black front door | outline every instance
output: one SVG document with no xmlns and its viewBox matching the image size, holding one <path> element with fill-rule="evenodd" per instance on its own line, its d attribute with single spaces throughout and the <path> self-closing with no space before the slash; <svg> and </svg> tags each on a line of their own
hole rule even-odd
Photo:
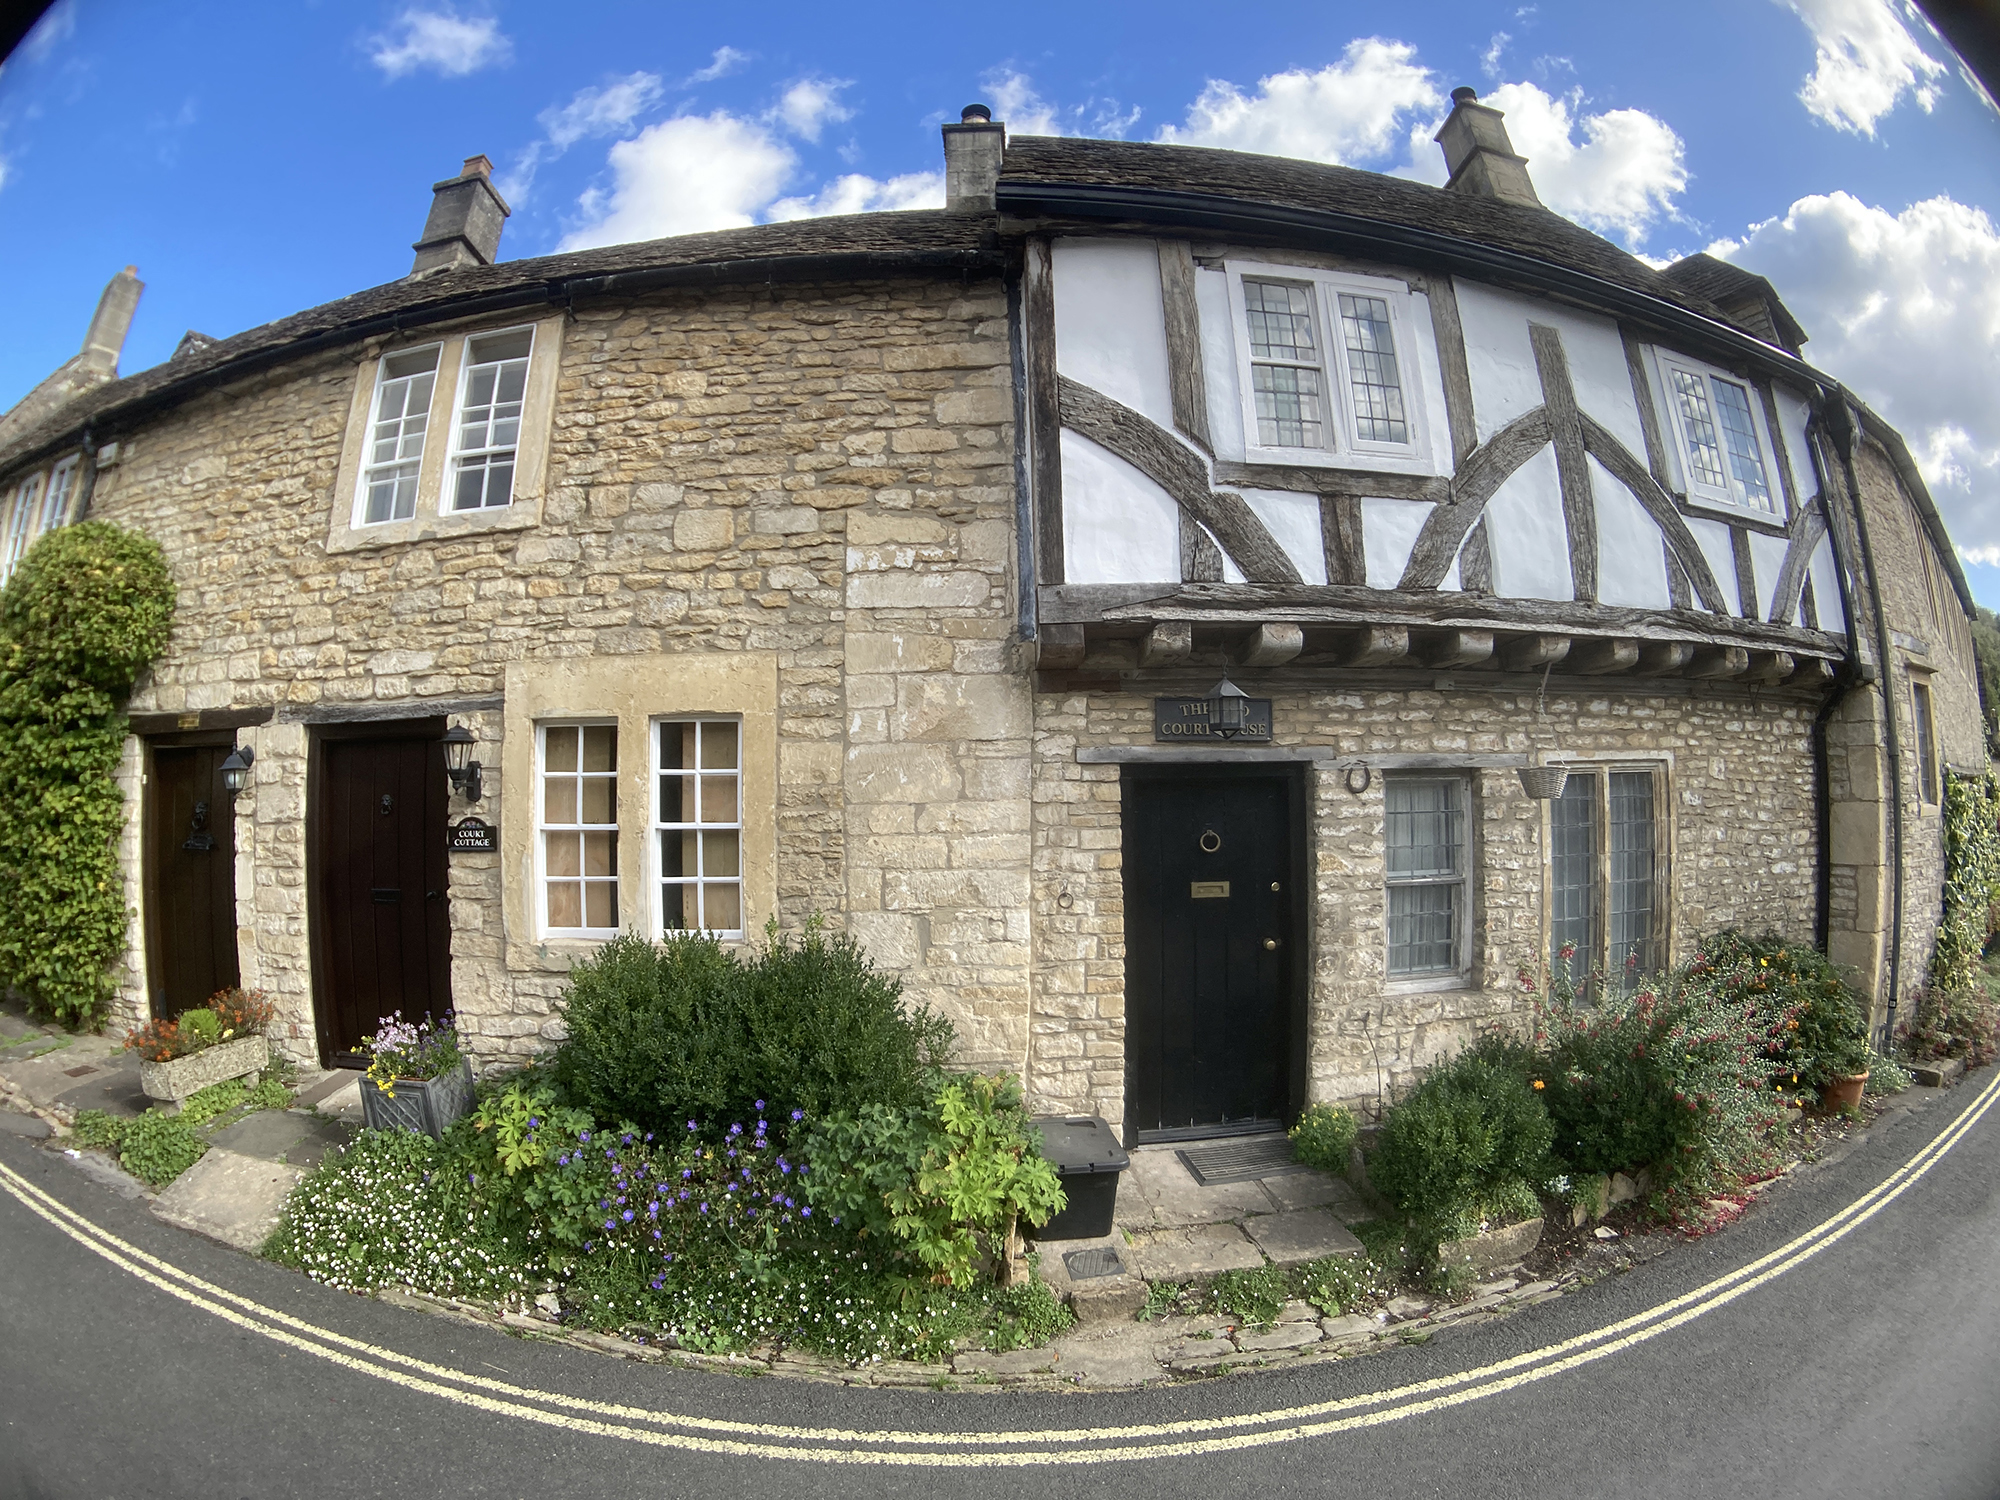
<svg viewBox="0 0 2000 1500">
<path fill-rule="evenodd" d="M 323 730 L 315 751 L 312 784 L 311 918 L 314 932 L 315 1010 L 322 1055 L 333 1066 L 362 1063 L 355 1050 L 362 1036 L 375 1032 L 380 1019 L 399 1012 L 408 1020 L 441 1019 L 451 1009 L 449 913 L 446 888 L 447 786 L 441 742 L 443 724 L 420 721 L 406 725 L 369 726 L 366 732 L 340 735 Z"/>
<path fill-rule="evenodd" d="M 220 766 L 231 750 L 232 738 L 224 734 L 210 743 L 153 743 L 144 808 L 144 882 L 149 988 L 153 1016 L 166 1019 L 205 1004 L 217 991 L 236 986 L 239 980 L 235 886 L 234 808 L 221 782 Z"/>
<path fill-rule="evenodd" d="M 1172 773 L 1131 770 L 1123 786 L 1128 1092 L 1129 1123 L 1141 1140 L 1175 1134 L 1281 1126 L 1297 1104 L 1295 997 L 1304 957 L 1299 950 L 1301 785 L 1295 772 L 1176 768 Z"/>
</svg>

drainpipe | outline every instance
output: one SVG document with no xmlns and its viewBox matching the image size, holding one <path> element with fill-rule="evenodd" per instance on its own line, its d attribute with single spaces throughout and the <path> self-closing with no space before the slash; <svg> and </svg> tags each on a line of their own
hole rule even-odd
<svg viewBox="0 0 2000 1500">
<path fill-rule="evenodd" d="M 97 461 L 97 448 L 92 427 L 86 424 L 82 436 L 82 447 L 78 480 L 79 495 L 76 504 L 76 520 L 80 522 L 88 518 L 98 472 Z"/>
<path fill-rule="evenodd" d="M 1034 568 L 1033 506 L 1031 492 L 1030 441 L 1025 354 L 1025 327 L 1021 271 L 1018 265 L 1011 265 L 1006 279 L 1010 348 L 1010 371 L 1013 397 L 1014 437 L 1013 469 L 1016 493 L 1017 575 L 1018 579 L 1017 626 L 1023 642 L 1037 638 L 1036 583 Z"/>
<path fill-rule="evenodd" d="M 1814 942 L 1824 952 L 1831 924 L 1831 826 L 1830 772 L 1827 726 L 1852 689 L 1866 681 L 1861 655 L 1858 617 L 1851 594 L 1851 561 L 1843 527 L 1837 526 L 1831 513 L 1834 494 L 1821 445 L 1825 438 L 1824 426 L 1816 409 L 1807 422 L 1806 448 L 1823 511 L 1827 513 L 1827 536 L 1836 561 L 1835 575 L 1848 643 L 1847 656 L 1814 717 L 1812 731 L 1817 860 Z"/>
<path fill-rule="evenodd" d="M 1903 778 L 1893 663 L 1893 648 L 1854 460 L 1859 434 L 1850 396 L 1843 386 L 1835 387 L 1822 415 L 1840 458 L 1846 486 L 1853 501 L 1858 531 L 1859 559 L 1864 565 L 1875 622 L 1881 686 L 1885 715 L 1885 749 L 1888 763 L 1890 844 L 1893 851 L 1892 878 L 1892 918 L 1888 992 L 1882 1032 L 1884 1042 L 1893 1040 L 1902 980 L 1902 934 L 1905 899 L 1903 813 Z"/>
</svg>

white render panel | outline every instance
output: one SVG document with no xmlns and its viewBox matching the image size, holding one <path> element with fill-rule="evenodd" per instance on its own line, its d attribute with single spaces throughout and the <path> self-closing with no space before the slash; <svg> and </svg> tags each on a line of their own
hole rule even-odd
<svg viewBox="0 0 2000 1500">
<path fill-rule="evenodd" d="M 1579 407 L 1597 420 L 1643 462 L 1645 455 L 1643 430 L 1616 322 L 1457 279 L 1456 286 L 1472 386 L 1477 432 L 1481 443 L 1511 420 L 1544 403 L 1528 328 L 1531 322 L 1553 327 L 1560 332 Z"/>
<path fill-rule="evenodd" d="M 1816 613 L 1820 629 L 1832 633 L 1843 633 L 1847 628 L 1836 562 L 1830 538 L 1823 535 L 1811 558 L 1810 571 L 1814 592 Z"/>
<path fill-rule="evenodd" d="M 1180 580 L 1179 506 L 1163 489 L 1130 465 L 1088 439 L 1066 429 L 1060 439 L 1063 468 L 1063 517 L 1066 580 L 1073 583 L 1146 583 Z"/>
<path fill-rule="evenodd" d="M 1363 513 L 1364 551 L 1367 586 L 1378 589 L 1396 589 L 1420 532 L 1435 506 L 1428 502 L 1369 497 L 1361 502 Z M 1462 588 L 1456 559 L 1439 585 L 1440 591 L 1457 591 Z"/>
<path fill-rule="evenodd" d="M 1788 538 L 1751 531 L 1749 538 L 1758 595 L 1758 619 L 1769 620 L 1775 599 L 1776 585 L 1789 544 Z"/>
<path fill-rule="evenodd" d="M 1194 277 L 1211 440 L 1219 460 L 1243 461 L 1246 454 L 1241 396 L 1236 361 L 1229 278 L 1224 271 L 1198 268 Z"/>
<path fill-rule="evenodd" d="M 1558 472 L 1553 446 L 1545 446 L 1502 485 L 1486 508 L 1494 593 L 1500 596 L 1569 601 L 1574 595 Z"/>
<path fill-rule="evenodd" d="M 1595 505 L 1599 539 L 1598 583 L 1599 599 L 1602 604 L 1647 608 L 1670 608 L 1671 599 L 1666 570 L 1663 539 L 1657 524 L 1628 489 L 1591 457 L 1587 459 Z"/>
<path fill-rule="evenodd" d="M 1807 440 L 1808 406 L 1803 399 L 1783 386 L 1774 386 L 1773 392 L 1787 458 L 1792 474 L 1796 493 L 1802 505 L 1816 496 L 1819 488 L 1815 476 Z"/>
<path fill-rule="evenodd" d="M 1318 497 L 1297 492 L 1244 489 L 1240 492 L 1248 506 L 1264 524 L 1298 570 L 1304 583 L 1319 585 L 1327 583 L 1325 552 Z"/>
<path fill-rule="evenodd" d="M 1701 548 L 1730 614 L 1741 615 L 1741 607 L 1729 528 L 1725 523 L 1694 516 L 1686 516 L 1687 525 Z"/>
<path fill-rule="evenodd" d="M 1057 239 L 1053 246 L 1053 277 L 1058 371 L 1136 410 L 1171 433 L 1173 420 L 1164 313 L 1156 243 L 1152 240 Z"/>
</svg>

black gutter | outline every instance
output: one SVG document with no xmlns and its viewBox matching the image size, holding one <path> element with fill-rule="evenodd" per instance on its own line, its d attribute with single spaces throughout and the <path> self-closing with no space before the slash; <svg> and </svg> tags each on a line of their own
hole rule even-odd
<svg viewBox="0 0 2000 1500">
<path fill-rule="evenodd" d="M 76 425 L 5 460 L 9 471 L 28 466 L 74 445 L 79 431 L 96 426 L 102 438 L 126 430 L 153 412 L 277 365 L 381 336 L 497 312 L 564 304 L 575 299 L 632 295 L 673 288 L 850 279 L 944 269 L 1002 271 L 1003 265 L 997 245 L 987 250 L 828 253 L 656 267 L 597 275 L 540 279 L 488 295 L 435 302 L 337 326 L 221 361 L 122 402 L 113 401 Z"/>
<path fill-rule="evenodd" d="M 996 199 L 1002 216 L 1047 216 L 1154 221 L 1230 234 L 1334 240 L 1340 248 L 1384 259 L 1414 259 L 1453 269 L 1464 269 L 1585 302 L 1601 312 L 1606 303 L 1656 327 L 1682 333 L 1792 381 L 1832 391 L 1838 383 L 1795 356 L 1718 321 L 1661 298 L 1532 256 L 1439 232 L 1336 211 L 1246 202 L 1221 196 L 1159 189 L 1009 180 L 1001 178 Z"/>
<path fill-rule="evenodd" d="M 1033 503 L 1031 488 L 1023 294 L 1020 267 L 1010 265 L 1006 282 L 1010 352 L 1010 369 L 1013 388 L 1014 443 L 1013 466 L 1016 495 L 1017 584 L 1017 627 L 1022 641 L 1037 639 L 1037 581 L 1034 570 Z"/>
<path fill-rule="evenodd" d="M 1851 590 L 1851 570 L 1844 528 L 1831 513 L 1827 517 L 1827 536 L 1834 555 L 1836 580 L 1848 641 L 1848 651 L 1827 694 L 1813 720 L 1811 738 L 1813 761 L 1816 835 L 1815 904 L 1814 943 L 1824 953 L 1831 928 L 1831 816 L 1830 757 L 1826 729 L 1851 690 L 1867 680 L 1862 667 L 1858 618 Z M 1816 409 L 1808 420 L 1806 446 L 1823 510 L 1830 512 L 1835 496 L 1821 448 L 1824 422 Z"/>
</svg>

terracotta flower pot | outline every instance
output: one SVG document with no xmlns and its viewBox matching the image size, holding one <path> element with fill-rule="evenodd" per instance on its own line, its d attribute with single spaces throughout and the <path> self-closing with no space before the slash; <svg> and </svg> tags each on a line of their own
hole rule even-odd
<svg viewBox="0 0 2000 1500">
<path fill-rule="evenodd" d="M 1865 1071 L 1858 1074 L 1838 1077 L 1821 1086 L 1819 1092 L 1819 1114 L 1829 1115 L 1853 1109 L 1859 1105 L 1870 1073 Z"/>
</svg>

